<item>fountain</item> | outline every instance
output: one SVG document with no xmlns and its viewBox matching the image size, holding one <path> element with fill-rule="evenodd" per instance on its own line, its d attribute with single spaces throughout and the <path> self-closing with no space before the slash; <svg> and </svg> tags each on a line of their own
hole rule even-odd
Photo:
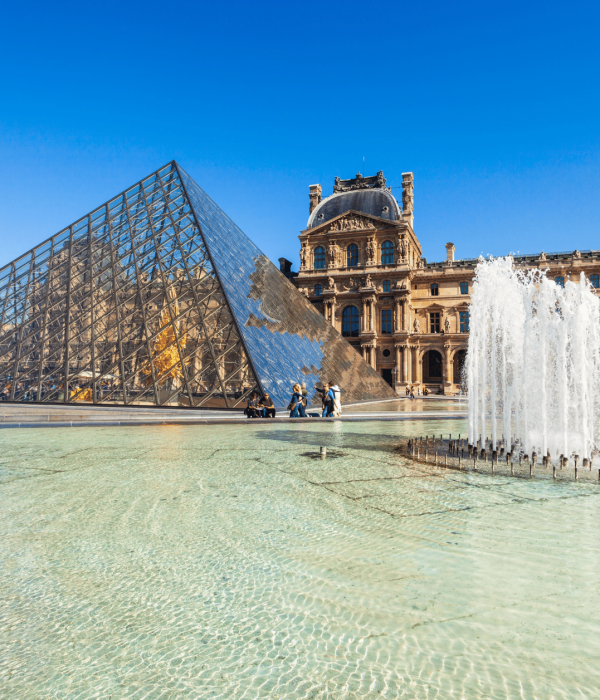
<svg viewBox="0 0 600 700">
<path fill-rule="evenodd" d="M 475 446 L 491 432 L 492 446 L 501 445 L 512 452 L 513 442 L 518 455 L 547 455 L 546 463 L 561 457 L 560 466 L 570 457 L 577 459 L 582 455 L 587 466 L 600 444 L 600 301 L 582 273 L 578 283 L 570 280 L 562 287 L 547 277 L 544 271 L 515 269 L 512 257 L 480 260 L 476 272 L 470 310 L 470 337 L 465 369 L 469 395 L 469 444 Z"/>
</svg>

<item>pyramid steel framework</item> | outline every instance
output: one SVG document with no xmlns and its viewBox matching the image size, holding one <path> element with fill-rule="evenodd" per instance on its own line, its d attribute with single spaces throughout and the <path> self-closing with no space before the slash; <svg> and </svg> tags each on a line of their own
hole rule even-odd
<svg viewBox="0 0 600 700">
<path fill-rule="evenodd" d="M 189 176 L 175 160 L 0 270 L 0 398 L 6 401 L 31 402 L 227 407 L 236 407 L 254 390 L 270 393 L 277 407 L 288 404 L 292 383 L 305 381 L 313 404 L 321 400 L 314 390 L 317 383 L 332 380 L 342 386 L 344 402 L 394 398 L 396 394 Z"/>
</svg>

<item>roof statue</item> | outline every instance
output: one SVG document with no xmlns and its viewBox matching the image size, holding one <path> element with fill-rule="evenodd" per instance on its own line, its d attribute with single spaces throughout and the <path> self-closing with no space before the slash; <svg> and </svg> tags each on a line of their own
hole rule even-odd
<svg viewBox="0 0 600 700">
<path fill-rule="evenodd" d="M 335 177 L 334 185 L 333 189 L 334 193 L 345 192 L 362 189 L 386 188 L 386 180 L 383 174 L 383 171 L 379 171 L 375 176 L 364 177 L 361 173 L 357 173 L 356 177 L 352 179 L 342 180 L 338 177 Z"/>
</svg>

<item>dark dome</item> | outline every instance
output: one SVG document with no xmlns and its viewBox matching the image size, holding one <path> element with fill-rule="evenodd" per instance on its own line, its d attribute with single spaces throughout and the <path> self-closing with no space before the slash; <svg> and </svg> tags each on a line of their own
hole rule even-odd
<svg viewBox="0 0 600 700">
<path fill-rule="evenodd" d="M 369 215 L 394 221 L 402 218 L 401 211 L 394 197 L 388 189 L 364 189 L 347 192 L 335 193 L 321 201 L 311 214 L 307 225 L 308 229 L 318 226 L 349 210 L 354 210 Z"/>
</svg>

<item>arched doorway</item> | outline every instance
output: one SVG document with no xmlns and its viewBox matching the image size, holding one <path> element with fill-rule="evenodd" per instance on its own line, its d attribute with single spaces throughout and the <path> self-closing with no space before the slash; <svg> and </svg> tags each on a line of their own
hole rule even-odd
<svg viewBox="0 0 600 700">
<path fill-rule="evenodd" d="M 461 385 L 464 389 L 466 382 L 463 375 L 466 359 L 467 350 L 463 349 L 457 351 L 454 355 L 453 362 L 453 383 Z"/>
<path fill-rule="evenodd" d="M 423 383 L 442 384 L 443 374 L 442 355 L 436 350 L 429 350 L 423 354 Z"/>
</svg>

